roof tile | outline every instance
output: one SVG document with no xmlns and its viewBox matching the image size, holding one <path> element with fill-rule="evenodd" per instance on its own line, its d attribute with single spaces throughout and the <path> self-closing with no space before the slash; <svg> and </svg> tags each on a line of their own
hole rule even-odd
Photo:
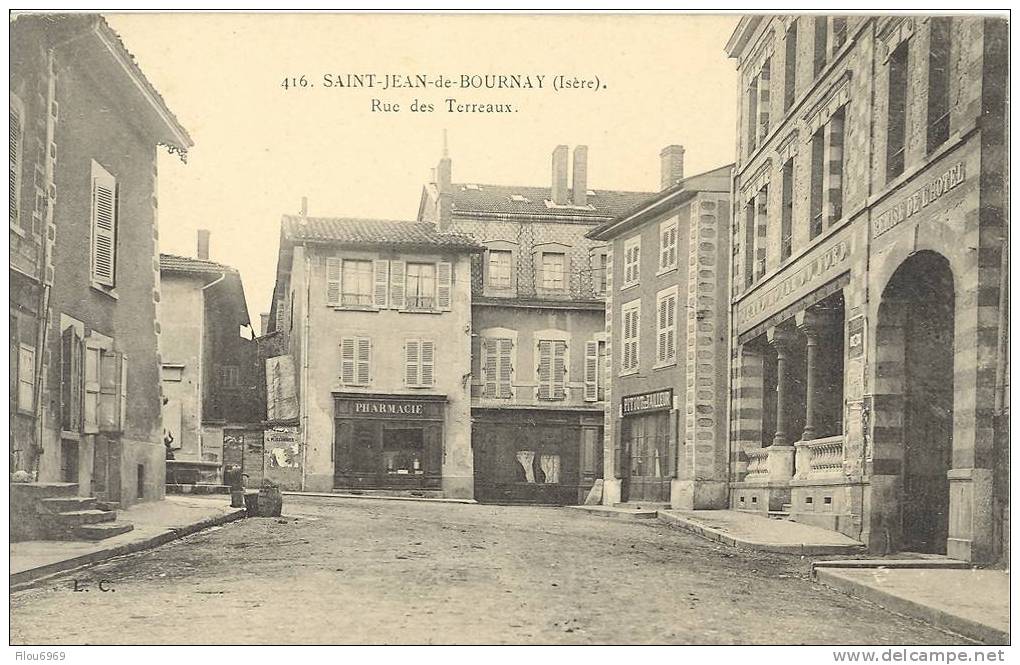
<svg viewBox="0 0 1020 665">
<path fill-rule="evenodd" d="M 293 241 L 307 241 L 423 247 L 428 246 L 475 251 L 483 248 L 470 237 L 462 234 L 439 232 L 433 224 L 426 222 L 418 222 L 361 218 L 305 217 L 294 215 L 283 215 L 282 222 L 284 237 Z"/>
</svg>

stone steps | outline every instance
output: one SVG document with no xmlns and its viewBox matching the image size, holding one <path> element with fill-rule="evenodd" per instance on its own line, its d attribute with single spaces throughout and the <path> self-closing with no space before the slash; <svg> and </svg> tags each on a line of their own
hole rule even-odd
<svg viewBox="0 0 1020 665">
<path fill-rule="evenodd" d="M 133 530 L 133 525 L 129 523 L 112 521 L 98 524 L 84 524 L 76 526 L 72 529 L 72 533 L 78 538 L 89 540 L 101 540 L 123 534 Z"/>
<path fill-rule="evenodd" d="M 93 497 L 57 497 L 45 498 L 40 501 L 41 505 L 49 511 L 58 513 L 70 511 L 77 511 L 90 510 L 98 508 L 98 501 Z"/>
<path fill-rule="evenodd" d="M 63 525 L 69 527 L 74 527 L 86 524 L 95 524 L 115 521 L 118 517 L 114 511 L 91 510 L 78 510 L 76 511 L 67 511 L 55 514 L 56 516 Z"/>
</svg>

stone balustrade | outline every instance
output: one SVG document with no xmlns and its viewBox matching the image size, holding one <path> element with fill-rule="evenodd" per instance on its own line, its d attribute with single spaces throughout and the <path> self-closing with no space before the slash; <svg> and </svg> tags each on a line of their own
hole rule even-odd
<svg viewBox="0 0 1020 665">
<path fill-rule="evenodd" d="M 802 480 L 807 480 L 839 477 L 843 475 L 843 449 L 844 441 L 842 435 L 797 442 L 795 445 L 796 449 L 795 466 L 796 470 L 795 479 Z"/>
<path fill-rule="evenodd" d="M 770 449 L 764 448 L 747 450 L 746 454 L 748 458 L 748 462 L 747 471 L 744 478 L 744 482 L 767 482 L 769 477 L 769 469 L 768 462 Z"/>
</svg>

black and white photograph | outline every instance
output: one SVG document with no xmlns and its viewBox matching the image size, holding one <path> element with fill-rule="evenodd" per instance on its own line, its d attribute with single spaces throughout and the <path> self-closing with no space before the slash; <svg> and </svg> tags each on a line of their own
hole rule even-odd
<svg viewBox="0 0 1020 665">
<path fill-rule="evenodd" d="M 673 645 L 669 660 L 751 657 L 769 662 L 1007 662 L 1010 642 L 1009 136 L 1011 28 L 1009 10 L 877 10 L 379 10 L 10 10 L 9 15 L 9 660 L 132 663 L 149 654 L 110 647 L 204 647 L 169 656 L 242 662 L 341 662 L 353 652 L 241 652 L 249 646 L 416 646 L 415 654 L 373 649 L 368 658 L 479 659 L 452 646 Z M 570 658 L 557 650 L 534 652 L 537 660 Z"/>
</svg>

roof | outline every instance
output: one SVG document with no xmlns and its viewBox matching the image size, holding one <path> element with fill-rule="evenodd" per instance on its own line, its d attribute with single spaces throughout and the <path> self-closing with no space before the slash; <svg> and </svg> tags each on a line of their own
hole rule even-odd
<svg viewBox="0 0 1020 665">
<path fill-rule="evenodd" d="M 328 217 L 304 217 L 297 215 L 284 215 L 282 219 L 282 232 L 285 239 L 295 242 L 377 245 L 468 251 L 482 251 L 483 247 L 469 236 L 461 234 L 439 232 L 433 223 L 377 219 Z"/>
<path fill-rule="evenodd" d="M 662 214 L 687 202 L 699 192 L 710 192 L 729 193 L 733 164 L 729 164 L 685 178 L 654 196 L 644 201 L 618 217 L 599 226 L 587 233 L 586 237 L 597 240 L 608 240 L 640 224 L 644 221 Z"/>
<path fill-rule="evenodd" d="M 218 274 L 226 272 L 236 273 L 238 271 L 233 267 L 207 260 L 160 253 L 160 271 L 181 272 L 204 274 Z"/>
<path fill-rule="evenodd" d="M 550 187 L 453 183 L 453 215 L 476 214 L 497 214 L 503 216 L 532 216 L 577 218 L 578 220 L 593 219 L 597 221 L 614 218 L 653 196 L 655 192 L 641 192 L 610 190 L 588 190 L 587 206 L 558 206 L 550 205 L 552 198 Z"/>
</svg>

